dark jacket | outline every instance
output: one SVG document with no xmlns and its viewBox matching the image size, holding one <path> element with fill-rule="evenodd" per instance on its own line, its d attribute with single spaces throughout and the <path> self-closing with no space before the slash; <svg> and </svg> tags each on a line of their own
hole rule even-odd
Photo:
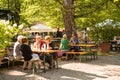
<svg viewBox="0 0 120 80">
<path fill-rule="evenodd" d="M 30 46 L 26 45 L 27 44 L 22 44 L 21 47 L 21 49 L 20 49 L 22 53 L 22 57 L 23 56 L 25 61 L 28 61 L 32 59 L 32 54 L 33 54 L 31 49 Z"/>
</svg>

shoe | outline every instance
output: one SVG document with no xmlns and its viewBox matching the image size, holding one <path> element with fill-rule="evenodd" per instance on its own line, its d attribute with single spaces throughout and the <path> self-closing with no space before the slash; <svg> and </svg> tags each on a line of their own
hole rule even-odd
<svg viewBox="0 0 120 80">
<path fill-rule="evenodd" d="M 47 67 L 50 69 L 52 69 L 52 66 Z"/>
</svg>

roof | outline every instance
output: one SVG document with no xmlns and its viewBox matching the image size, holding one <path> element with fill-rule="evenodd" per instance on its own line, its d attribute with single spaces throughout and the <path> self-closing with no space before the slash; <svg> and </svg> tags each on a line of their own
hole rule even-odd
<svg viewBox="0 0 120 80">
<path fill-rule="evenodd" d="M 32 32 L 56 32 L 56 30 L 51 28 L 48 26 L 41 24 L 37 24 L 33 26 L 32 25 L 29 29 L 27 28 L 23 31 Z"/>
</svg>

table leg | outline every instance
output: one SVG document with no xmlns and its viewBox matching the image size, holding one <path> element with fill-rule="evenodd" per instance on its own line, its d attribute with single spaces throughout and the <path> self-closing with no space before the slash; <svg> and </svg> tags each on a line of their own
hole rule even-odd
<svg viewBox="0 0 120 80">
<path fill-rule="evenodd" d="M 44 58 L 43 59 L 44 71 L 45 72 L 46 72 L 45 65 L 45 59 L 46 57 L 44 52 L 43 55 Z"/>
</svg>

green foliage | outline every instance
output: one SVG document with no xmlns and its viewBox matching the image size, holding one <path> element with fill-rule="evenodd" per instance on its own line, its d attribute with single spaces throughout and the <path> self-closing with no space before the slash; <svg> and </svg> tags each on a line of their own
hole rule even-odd
<svg viewBox="0 0 120 80">
<path fill-rule="evenodd" d="M 85 0 L 83 1 L 75 1 L 75 21 L 77 26 L 79 26 L 79 28 L 88 27 L 92 26 L 90 25 L 94 26 L 93 25 L 103 21 L 107 19 L 111 19 L 113 20 L 120 21 L 120 17 L 119 19 L 120 15 L 119 16 L 120 12 L 120 8 L 119 4 L 120 6 L 120 1 L 116 2 L 113 1 L 115 0 L 96 0 L 98 1 L 94 0 Z M 83 18 L 84 20 L 84 21 L 82 20 Z"/>
<path fill-rule="evenodd" d="M 65 10 L 63 8 L 63 1 L 65 0 L 9 0 L 9 8 L 11 11 L 15 11 L 19 12 L 21 18 L 21 23 L 24 23 L 28 25 L 36 22 L 40 22 L 48 25 L 54 28 L 58 25 L 64 27 L 63 25 L 64 23 L 62 14 L 63 14 Z M 79 29 L 93 26 L 98 23 L 106 19 L 110 19 L 118 21 L 120 21 L 120 9 L 120 0 L 73 0 L 74 2 L 73 9 L 74 7 L 74 16 L 73 14 L 75 21 L 75 26 L 78 26 Z M 0 5 L 1 9 L 7 9 L 8 7 L 8 0 L 0 0 Z M 18 10 L 20 7 L 20 13 Z"/>
<path fill-rule="evenodd" d="M 91 27 L 89 31 L 88 32 L 89 36 L 92 40 L 96 41 L 97 44 L 99 42 L 97 41 L 106 42 L 110 42 L 110 40 L 113 40 L 114 36 L 120 36 L 120 28 L 116 26 L 108 25 L 103 26 L 101 27 L 102 26 L 97 26 Z"/>
<path fill-rule="evenodd" d="M 0 21 L 0 49 L 3 49 L 1 50 L 5 49 L 6 46 L 10 45 L 11 39 L 12 41 L 13 36 L 17 35 L 17 34 L 20 30 L 20 29 L 23 27 L 19 28 L 21 26 L 17 27 L 15 23 L 13 26 L 9 25 L 9 22 L 7 21 Z"/>
<path fill-rule="evenodd" d="M 60 7 L 58 3 L 55 2 L 57 1 L 51 0 L 24 0 L 21 6 L 22 8 L 21 7 L 21 12 L 22 20 L 26 21 L 30 24 L 37 22 L 40 22 L 53 27 L 56 27 L 56 25 L 60 25 L 61 27 L 63 25 L 62 20 L 61 5 Z"/>
</svg>

